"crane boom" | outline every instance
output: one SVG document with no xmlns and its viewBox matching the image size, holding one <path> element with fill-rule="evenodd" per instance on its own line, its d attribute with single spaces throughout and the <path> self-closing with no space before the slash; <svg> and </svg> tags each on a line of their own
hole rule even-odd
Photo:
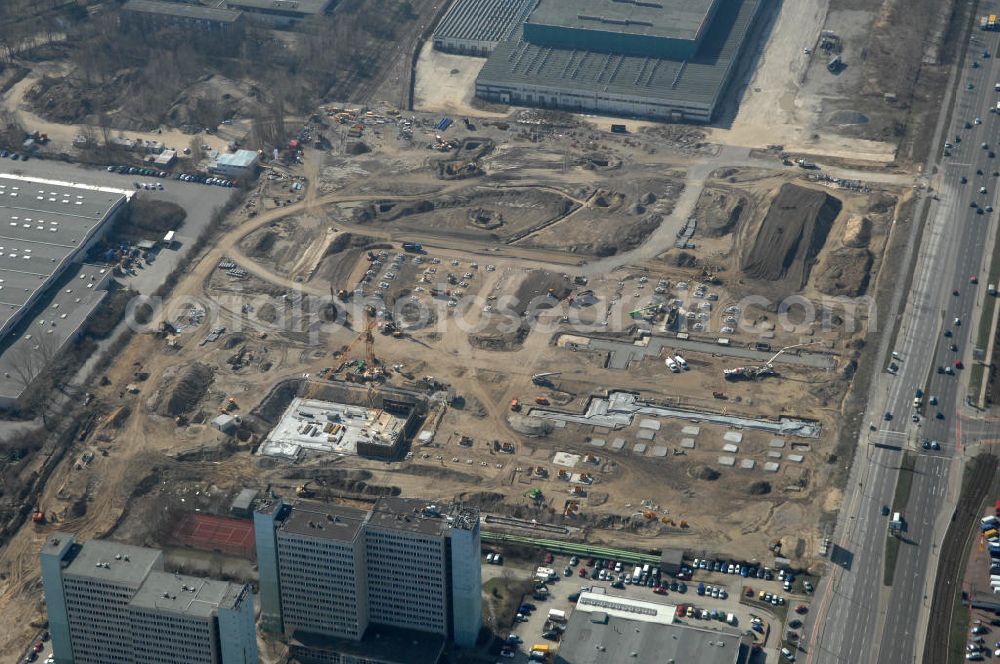
<svg viewBox="0 0 1000 664">
<path fill-rule="evenodd" d="M 791 345 L 782 348 L 769 359 L 766 363 L 767 366 L 771 366 L 776 359 L 782 354 L 786 351 L 796 348 L 811 345 L 819 342 L 822 340 L 812 340 L 812 341 Z"/>
</svg>

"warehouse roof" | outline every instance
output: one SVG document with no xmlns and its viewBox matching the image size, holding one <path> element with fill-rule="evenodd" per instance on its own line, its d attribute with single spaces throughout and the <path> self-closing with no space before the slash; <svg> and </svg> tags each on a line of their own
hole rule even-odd
<svg viewBox="0 0 1000 664">
<path fill-rule="evenodd" d="M 625 659 L 636 664 L 659 664 L 663 662 L 697 662 L 701 664 L 744 664 L 749 651 L 739 634 L 728 630 L 707 629 L 683 624 L 667 624 L 646 620 L 640 612 L 633 617 L 623 617 L 620 612 L 581 611 L 579 607 L 571 614 L 569 623 L 561 641 L 556 660 L 557 664 L 611 664 Z M 609 596 L 603 599 L 626 605 L 636 603 L 623 597 Z M 664 610 L 671 608 L 663 605 Z"/>
<path fill-rule="evenodd" d="M 303 15 L 324 13 L 333 0 L 227 0 L 227 6 L 231 8 L 241 8 L 255 10 L 261 10 L 271 13 L 301 14 Z"/>
<path fill-rule="evenodd" d="M 434 34 L 434 39 L 453 39 L 488 42 L 498 42 L 507 38 L 513 29 L 520 27 L 535 4 L 535 0 L 455 0 L 436 28 Z"/>
<path fill-rule="evenodd" d="M 126 192 L 106 188 L 86 187 L 31 178 L 0 174 L 0 329 L 8 322 L 36 291 L 47 285 L 47 280 L 65 264 L 97 231 L 115 208 L 127 200 Z"/>
<path fill-rule="evenodd" d="M 97 579 L 137 588 L 152 570 L 162 568 L 162 552 L 158 550 L 115 542 L 108 540 L 92 540 L 83 544 L 72 561 L 64 571 L 64 575 Z"/>
<path fill-rule="evenodd" d="M 206 20 L 220 22 L 234 22 L 239 19 L 241 12 L 229 9 L 212 8 L 174 2 L 169 2 L 158 0 L 130 0 L 123 6 L 123 11 L 128 11 L 140 13 L 165 15 L 198 20 Z"/>
<path fill-rule="evenodd" d="M 84 264 L 70 269 L 54 283 L 50 285 L 50 292 L 44 294 L 37 304 L 37 312 L 31 322 L 21 322 L 10 330 L 19 331 L 17 336 L 6 339 L 0 355 L 0 397 L 16 399 L 71 337 L 76 334 L 108 293 L 105 281 L 110 280 L 109 267 Z"/>
<path fill-rule="evenodd" d="M 588 0 L 582 3 L 578 0 L 539 0 L 539 4 L 526 21 L 531 24 L 558 26 L 583 30 L 598 30 L 675 39 L 696 40 L 711 19 L 713 7 L 721 0 Z"/>
<path fill-rule="evenodd" d="M 727 81 L 731 65 L 738 55 L 762 0 L 720 0 L 716 15 L 695 56 L 687 61 L 625 56 L 591 51 L 549 48 L 528 43 L 517 37 L 498 45 L 482 69 L 477 79 L 477 84 L 519 86 L 533 86 L 553 92 L 562 91 L 597 95 L 604 94 L 619 95 L 648 100 L 711 105 L 718 100 Z"/>
<path fill-rule="evenodd" d="M 219 608 L 234 609 L 243 587 L 229 582 L 156 571 L 150 573 L 130 602 L 129 607 L 177 614 L 195 618 L 209 618 Z"/>
<path fill-rule="evenodd" d="M 256 163 L 258 156 L 256 152 L 251 150 L 239 150 L 233 153 L 228 153 L 220 154 L 215 160 L 217 164 L 229 166 L 246 168 L 251 166 Z"/>
</svg>

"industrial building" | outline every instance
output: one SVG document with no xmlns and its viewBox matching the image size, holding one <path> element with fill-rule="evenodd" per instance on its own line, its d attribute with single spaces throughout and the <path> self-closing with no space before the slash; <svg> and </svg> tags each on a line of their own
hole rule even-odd
<svg viewBox="0 0 1000 664">
<path fill-rule="evenodd" d="M 309 18 L 321 15 L 328 11 L 335 0 L 225 0 L 226 7 L 232 10 L 241 10 L 251 19 L 269 24 L 274 27 L 285 28 L 294 26 L 298 23 Z"/>
<path fill-rule="evenodd" d="M 295 397 L 278 423 L 258 449 L 260 455 L 296 460 L 310 453 L 331 453 L 389 459 L 398 455 L 412 427 L 415 412 L 412 408 L 401 412 L 397 409 L 378 408 Z"/>
<path fill-rule="evenodd" d="M 455 0 L 436 27 L 433 36 L 433 45 L 436 50 L 456 54 L 487 57 L 501 41 L 506 40 L 514 30 L 520 30 L 522 24 L 535 5 L 536 0 Z"/>
<path fill-rule="evenodd" d="M 103 300 L 111 279 L 111 269 L 81 263 L 102 238 L 115 219 L 126 209 L 132 193 L 128 191 L 5 174 L 0 174 L 0 340 L 0 408 L 16 408 L 20 397 L 44 368 L 78 333 Z"/>
<path fill-rule="evenodd" d="M 259 164 L 259 156 L 257 152 L 250 150 L 238 150 L 233 153 L 220 154 L 210 162 L 207 168 L 209 173 L 244 181 L 256 177 Z"/>
<path fill-rule="evenodd" d="M 49 535 L 39 555 L 55 664 L 256 664 L 258 658 L 252 593 L 249 586 L 164 572 L 162 551 L 101 540 L 77 543 L 72 535 L 57 532 Z"/>
<path fill-rule="evenodd" d="M 651 3 L 634 0 L 587 0 L 581 4 L 567 0 L 540 0 L 520 29 L 496 46 L 476 79 L 476 95 L 483 99 L 508 104 L 670 121 L 710 122 L 725 94 L 729 82 L 764 0 L 659 0 Z"/>
<path fill-rule="evenodd" d="M 625 661 L 641 664 L 659 664 L 665 662 L 697 662 L 701 664 L 747 664 L 751 645 L 745 636 L 729 628 L 706 628 L 681 622 L 675 619 L 677 608 L 673 606 L 592 592 L 583 592 L 571 615 L 555 659 L 555 664 L 614 664 Z"/>
<path fill-rule="evenodd" d="M 122 27 L 143 30 L 157 29 L 174 26 L 187 30 L 211 31 L 224 33 L 238 31 L 242 26 L 243 13 L 236 10 L 157 0 L 130 0 L 122 7 L 121 20 Z"/>
<path fill-rule="evenodd" d="M 265 631 L 285 633 L 292 637 L 294 656 L 302 661 L 356 661 L 349 658 L 364 642 L 403 643 L 405 634 L 419 634 L 431 649 L 424 653 L 428 662 L 436 662 L 448 637 L 461 646 L 473 647 L 481 626 L 481 588 L 479 510 L 458 505 L 441 508 L 420 500 L 381 497 L 371 511 L 303 500 L 291 506 L 278 498 L 259 503 L 254 515 L 260 585 L 261 625 Z M 412 664 L 405 648 L 395 657 L 392 647 L 361 661 L 391 664 Z"/>
</svg>

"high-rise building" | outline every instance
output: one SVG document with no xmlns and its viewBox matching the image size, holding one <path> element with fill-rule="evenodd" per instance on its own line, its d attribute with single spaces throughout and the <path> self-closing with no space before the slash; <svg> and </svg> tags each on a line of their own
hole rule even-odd
<svg viewBox="0 0 1000 664">
<path fill-rule="evenodd" d="M 40 554 L 43 582 L 56 664 L 257 664 L 253 601 L 248 586 L 163 572 L 163 555 L 158 550 L 98 540 L 78 544 L 71 535 L 55 533 L 48 538 Z"/>
<path fill-rule="evenodd" d="M 456 644 L 470 648 L 475 646 L 482 624 L 482 592 L 480 518 L 478 508 L 458 507 L 450 523 L 451 582 L 453 610 L 453 637 Z"/>
<path fill-rule="evenodd" d="M 289 506 L 277 498 L 262 502 L 254 512 L 263 630 L 292 634 L 300 648 L 319 648 L 320 636 L 327 636 L 325 655 L 313 657 L 296 652 L 303 661 L 353 661 L 348 655 L 361 640 L 374 646 L 404 641 L 407 634 L 440 634 L 440 647 L 448 636 L 461 646 L 474 646 L 481 626 L 481 588 L 479 510 L 459 506 L 439 507 L 422 500 L 388 497 L 379 499 L 371 512 L 304 500 Z M 395 653 L 369 653 L 369 661 L 394 662 Z"/>
</svg>

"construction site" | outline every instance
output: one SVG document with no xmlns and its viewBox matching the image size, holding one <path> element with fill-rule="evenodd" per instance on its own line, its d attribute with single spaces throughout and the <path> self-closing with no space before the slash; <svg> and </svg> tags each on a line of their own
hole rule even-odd
<svg viewBox="0 0 1000 664">
<path fill-rule="evenodd" d="M 0 606 L 22 629 L 0 636 L 1 652 L 43 615 L 36 553 L 49 528 L 163 548 L 176 565 L 253 578 L 245 529 L 210 519 L 235 515 L 234 500 L 244 491 L 323 499 L 364 507 L 382 495 L 466 502 L 484 513 L 483 530 L 650 551 L 676 546 L 689 552 L 761 560 L 780 554 L 801 569 L 819 569 L 842 497 L 850 412 L 876 323 L 874 309 L 899 259 L 899 228 L 911 222 L 916 191 L 910 162 L 893 162 L 896 146 L 860 131 L 827 131 L 783 112 L 782 122 L 802 124 L 785 146 L 760 113 L 774 64 L 764 63 L 735 124 L 726 128 L 620 120 L 470 101 L 474 90 L 449 78 L 469 56 L 434 53 L 429 41 L 420 56 L 411 106 L 376 101 L 373 81 L 362 103 L 326 102 L 290 121 L 305 140 L 284 141 L 188 264 L 160 305 L 79 394 L 88 409 L 72 432 L 64 461 L 48 466 L 44 452 L 7 464 L 12 476 L 48 479 L 0 493 L 6 521 L 26 509 L 30 522 L 4 533 L 0 555 Z M 35 115 L 23 97 L 40 73 L 8 90 L 6 101 L 60 141 L 78 126 Z M 204 141 L 251 140 L 254 122 L 238 119 Z M 783 22 L 767 48 L 796 41 Z M 428 101 L 439 82 L 444 109 Z"/>
</svg>

